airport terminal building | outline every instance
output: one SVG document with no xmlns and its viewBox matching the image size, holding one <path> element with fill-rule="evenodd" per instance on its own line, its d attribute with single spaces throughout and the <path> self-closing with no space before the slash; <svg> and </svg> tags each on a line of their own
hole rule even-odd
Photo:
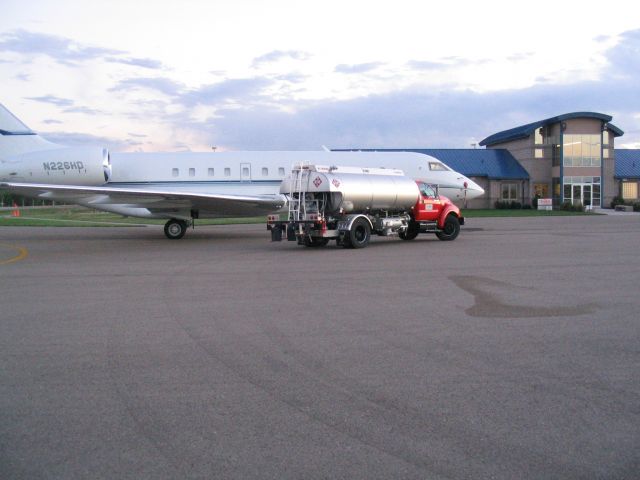
<svg viewBox="0 0 640 480">
<path fill-rule="evenodd" d="M 540 198 L 552 198 L 555 206 L 567 202 L 588 207 L 609 207 L 614 197 L 619 196 L 631 201 L 638 200 L 638 185 L 640 181 L 640 150 L 626 149 L 615 149 L 615 139 L 623 135 L 623 131 L 611 123 L 612 117 L 606 114 L 591 112 L 573 112 L 523 125 L 493 134 L 481 141 L 479 149 L 390 149 L 394 151 L 412 151 L 426 154 L 436 157 L 457 171 L 469 177 L 485 189 L 484 196 L 469 202 L 469 208 L 493 208 L 497 201 L 518 202 L 528 206 L 536 196 Z"/>
</svg>

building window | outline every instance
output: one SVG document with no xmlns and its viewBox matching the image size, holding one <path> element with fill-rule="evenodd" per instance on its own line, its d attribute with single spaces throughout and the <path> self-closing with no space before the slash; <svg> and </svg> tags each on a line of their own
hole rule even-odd
<svg viewBox="0 0 640 480">
<path fill-rule="evenodd" d="M 609 148 L 604 148 L 603 151 L 603 158 L 608 159 L 609 157 Z"/>
<path fill-rule="evenodd" d="M 190 177 L 194 177 L 195 175 L 195 168 L 189 168 L 189 175 Z"/>
<path fill-rule="evenodd" d="M 262 167 L 262 176 L 268 176 L 268 168 L 266 167 Z"/>
<path fill-rule="evenodd" d="M 609 134 L 608 130 L 604 130 L 603 133 L 602 137 L 602 141 L 603 145 L 609 145 Z"/>
<path fill-rule="evenodd" d="M 552 177 L 552 192 L 554 200 L 560 200 L 561 186 L 560 180 L 558 177 L 554 177 L 553 179 Z"/>
<path fill-rule="evenodd" d="M 560 164 L 560 154 L 561 150 L 559 144 L 556 144 L 552 145 L 552 166 L 559 166 Z"/>
<path fill-rule="evenodd" d="M 548 184 L 534 184 L 534 196 L 538 197 L 539 198 L 549 198 L 549 188 Z"/>
<path fill-rule="evenodd" d="M 539 128 L 535 130 L 535 144 L 538 145 L 543 145 L 543 141 L 542 128 Z"/>
<path fill-rule="evenodd" d="M 178 177 L 179 175 L 179 169 L 177 168 L 173 168 L 172 171 L 172 176 L 174 177 Z"/>
<path fill-rule="evenodd" d="M 564 176 L 564 183 L 575 183 L 600 184 L 601 182 L 601 177 L 581 176 Z"/>
<path fill-rule="evenodd" d="M 563 136 L 563 165 L 566 167 L 590 167 L 594 166 L 599 167 L 601 164 L 601 154 L 600 135 L 574 135 L 568 134 Z"/>
<path fill-rule="evenodd" d="M 243 177 L 248 177 L 249 175 L 249 168 L 247 167 L 243 167 L 242 169 L 242 173 Z"/>
<path fill-rule="evenodd" d="M 208 168 L 208 176 L 214 176 L 215 170 L 214 172 L 214 168 Z"/>
<path fill-rule="evenodd" d="M 623 199 L 628 200 L 634 200 L 638 198 L 638 182 L 622 182 L 622 195 Z"/>
<path fill-rule="evenodd" d="M 279 176 L 284 177 L 285 175 L 285 171 L 284 167 L 280 167 L 279 166 L 278 171 Z"/>
<path fill-rule="evenodd" d="M 544 150 L 541 148 L 536 148 L 534 154 L 535 158 L 539 158 L 540 159 L 544 158 Z"/>
<path fill-rule="evenodd" d="M 517 200 L 518 195 L 517 194 L 519 185 L 516 183 L 503 183 L 501 186 L 501 200 L 506 201 L 513 201 Z"/>
<path fill-rule="evenodd" d="M 224 175 L 227 177 L 229 177 L 231 174 L 231 169 L 229 167 L 225 167 L 224 171 Z"/>
<path fill-rule="evenodd" d="M 601 187 L 600 184 L 593 184 L 592 189 L 592 201 L 591 206 L 596 207 L 600 207 L 601 205 L 601 195 L 600 191 Z"/>
</svg>

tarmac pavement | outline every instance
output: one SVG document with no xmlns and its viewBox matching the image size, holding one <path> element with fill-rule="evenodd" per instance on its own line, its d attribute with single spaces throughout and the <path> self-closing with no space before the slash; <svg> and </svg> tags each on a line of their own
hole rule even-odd
<svg viewBox="0 0 640 480">
<path fill-rule="evenodd" d="M 613 216 L 469 219 L 456 242 L 443 242 L 424 234 L 411 243 L 394 238 L 374 238 L 366 249 L 306 248 L 287 241 L 273 245 L 263 225 L 206 226 L 190 232 L 180 241 L 165 240 L 161 227 L 121 228 L 0 228 L 0 479 L 328 478 L 363 479 L 415 478 L 420 479 L 638 478 L 640 467 L 640 299 L 640 216 Z"/>
</svg>

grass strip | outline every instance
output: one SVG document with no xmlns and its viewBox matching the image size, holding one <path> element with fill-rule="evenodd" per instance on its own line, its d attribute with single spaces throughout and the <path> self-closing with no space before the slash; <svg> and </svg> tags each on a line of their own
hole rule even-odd
<svg viewBox="0 0 640 480">
<path fill-rule="evenodd" d="M 538 217 L 561 216 L 600 215 L 600 214 L 589 212 L 582 212 L 559 210 L 554 210 L 548 211 L 528 209 L 462 209 L 462 215 L 467 218 L 507 217 Z"/>
<path fill-rule="evenodd" d="M 126 217 L 110 213 L 91 210 L 78 207 L 40 207 L 34 208 L 20 207 L 20 217 L 11 217 L 11 210 L 0 211 L 0 226 L 53 226 L 96 227 L 163 225 L 167 220 Z M 552 211 L 497 209 L 466 209 L 461 212 L 467 218 L 510 217 L 538 217 L 559 216 L 594 215 L 594 213 L 557 210 Z M 256 224 L 266 223 L 266 215 L 257 217 L 208 219 L 196 220 L 196 225 Z"/>
<path fill-rule="evenodd" d="M 45 208 L 40 207 L 36 208 L 20 208 L 20 217 L 13 217 L 10 210 L 0 211 L 0 226 L 51 226 L 98 227 L 158 225 L 164 225 L 167 220 L 126 217 L 110 213 L 89 210 L 82 208 L 57 207 Z M 208 219 L 196 220 L 196 225 L 218 225 L 233 224 L 266 223 L 266 215 L 257 217 Z"/>
</svg>

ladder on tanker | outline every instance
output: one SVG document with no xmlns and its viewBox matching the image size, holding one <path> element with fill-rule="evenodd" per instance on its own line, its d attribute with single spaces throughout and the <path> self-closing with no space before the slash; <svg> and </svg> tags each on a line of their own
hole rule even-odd
<svg viewBox="0 0 640 480">
<path fill-rule="evenodd" d="M 306 192 L 309 176 L 309 163 L 299 163 L 293 167 L 290 182 L 290 187 L 289 189 L 291 197 L 288 203 L 288 217 L 290 221 L 299 221 L 305 218 L 306 214 Z"/>
</svg>

